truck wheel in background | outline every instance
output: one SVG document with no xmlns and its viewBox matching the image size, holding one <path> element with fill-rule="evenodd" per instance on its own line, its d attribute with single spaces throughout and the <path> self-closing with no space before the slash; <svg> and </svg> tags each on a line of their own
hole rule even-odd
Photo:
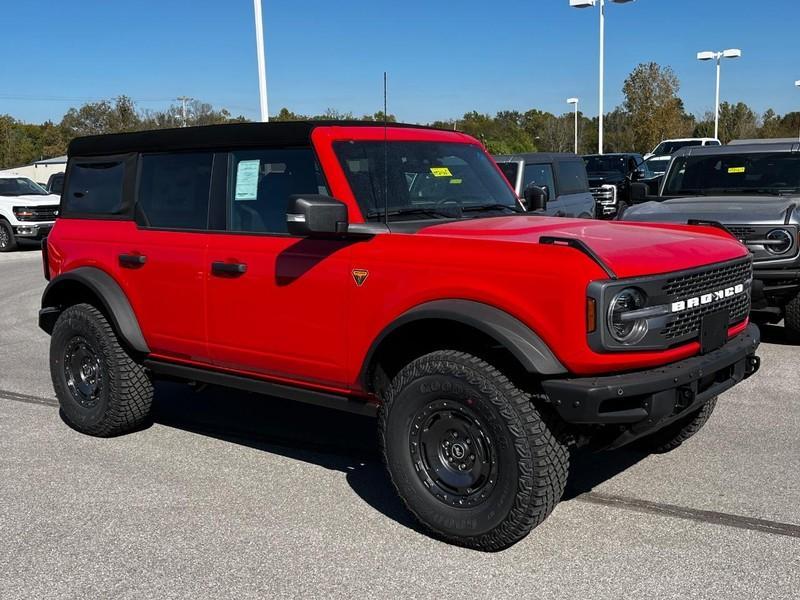
<svg viewBox="0 0 800 600">
<path fill-rule="evenodd" d="M 800 293 L 799 293 L 787 303 L 785 307 L 784 322 L 789 338 L 796 342 L 800 343 Z"/>
<path fill-rule="evenodd" d="M 402 500 L 419 521 L 445 541 L 484 551 L 502 550 L 520 540 L 548 516 L 562 496 L 568 473 L 569 453 L 527 395 L 516 387 L 499 371 L 478 357 L 455 351 L 437 351 L 418 358 L 403 368 L 393 380 L 379 415 L 381 449 L 392 481 Z"/>
<path fill-rule="evenodd" d="M 714 410 L 717 400 L 716 396 L 710 400 L 698 410 L 652 434 L 643 438 L 636 443 L 640 449 L 654 453 L 666 453 L 678 447 L 701 429 L 709 419 Z"/>
<path fill-rule="evenodd" d="M 78 304 L 64 310 L 56 322 L 51 336 L 50 359 L 51 377 L 64 419 L 74 429 L 93 436 L 108 437 L 131 431 L 141 426 L 149 418 L 153 395 L 153 386 L 143 366 L 136 362 L 120 344 L 112 327 L 98 309 L 88 304 Z"/>
<path fill-rule="evenodd" d="M 9 223 L 3 219 L 0 219 L 0 252 L 9 252 L 15 250 L 17 246 L 17 244 L 13 229 Z"/>
</svg>

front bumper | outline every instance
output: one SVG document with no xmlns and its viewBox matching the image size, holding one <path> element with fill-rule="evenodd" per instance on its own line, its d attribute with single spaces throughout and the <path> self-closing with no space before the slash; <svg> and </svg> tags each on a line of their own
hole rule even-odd
<svg viewBox="0 0 800 600">
<path fill-rule="evenodd" d="M 754 263 L 754 281 L 752 291 L 752 309 L 756 311 L 783 305 L 795 295 L 800 293 L 800 266 L 796 266 L 782 269 L 768 268 L 758 268 L 758 264 Z"/>
<path fill-rule="evenodd" d="M 746 330 L 730 340 L 721 349 L 657 368 L 618 375 L 544 380 L 542 386 L 551 404 L 565 422 L 581 425 L 622 425 L 619 435 L 609 445 L 613 447 L 621 446 L 663 427 L 700 407 L 707 401 L 754 374 L 761 364 L 755 353 L 760 341 L 758 326 L 750 324 Z"/>
<path fill-rule="evenodd" d="M 53 223 L 24 223 L 12 226 L 14 231 L 15 237 L 29 239 L 41 239 L 47 236 L 50 232 L 53 226 Z"/>
</svg>

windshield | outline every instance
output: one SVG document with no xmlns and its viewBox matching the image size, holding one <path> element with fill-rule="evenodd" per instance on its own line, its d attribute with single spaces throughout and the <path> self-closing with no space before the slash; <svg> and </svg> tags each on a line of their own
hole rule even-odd
<svg viewBox="0 0 800 600">
<path fill-rule="evenodd" d="M 745 153 L 739 154 L 679 157 L 674 160 L 664 187 L 663 195 L 712 194 L 756 194 L 777 195 L 781 193 L 796 192 L 800 191 L 800 156 L 793 153 Z"/>
<path fill-rule="evenodd" d="M 669 155 L 673 154 L 683 147 L 702 146 L 702 140 L 687 140 L 685 141 L 668 141 L 662 142 L 654 149 L 653 154 L 658 156 Z"/>
<path fill-rule="evenodd" d="M 587 172 L 590 173 L 611 172 L 616 171 L 623 174 L 627 174 L 627 160 L 625 156 L 612 156 L 607 155 L 603 156 L 589 156 L 584 158 Z"/>
<path fill-rule="evenodd" d="M 28 178 L 20 177 L 14 178 L 0 178 L 0 196 L 42 195 L 48 195 L 46 190 Z"/>
<path fill-rule="evenodd" d="M 368 220 L 381 220 L 387 207 L 385 194 L 388 190 L 388 211 L 390 220 L 461 217 L 467 212 L 493 211 L 509 212 L 521 210 L 516 196 L 490 158 L 477 146 L 462 143 L 352 141 L 335 143 L 334 147 L 351 188 L 363 213 Z"/>
</svg>

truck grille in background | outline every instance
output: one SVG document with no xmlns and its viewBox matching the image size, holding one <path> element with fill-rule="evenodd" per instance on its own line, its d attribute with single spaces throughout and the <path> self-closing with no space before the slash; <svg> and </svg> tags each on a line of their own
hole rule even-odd
<svg viewBox="0 0 800 600">
<path fill-rule="evenodd" d="M 614 194 L 612 188 L 602 187 L 597 187 L 593 188 L 589 188 L 595 200 L 600 203 L 605 205 L 614 204 Z"/>
<path fill-rule="evenodd" d="M 749 237 L 756 233 L 755 228 L 747 226 L 726 226 L 733 236 L 740 240 L 745 240 Z"/>
<path fill-rule="evenodd" d="M 47 206 L 24 207 L 20 207 L 23 211 L 32 213 L 31 217 L 27 215 L 22 216 L 14 214 L 20 222 L 54 221 L 58 215 L 59 205 L 45 205 Z"/>
<path fill-rule="evenodd" d="M 694 273 L 668 279 L 662 286 L 662 293 L 672 301 L 682 300 L 691 297 L 697 297 L 733 286 L 741 283 L 745 284 L 745 293 L 683 311 L 670 317 L 660 333 L 667 342 L 679 340 L 683 343 L 699 336 L 702 318 L 704 315 L 723 310 L 729 310 L 729 327 L 742 323 L 749 314 L 751 301 L 750 296 L 752 277 L 752 262 L 749 258 L 743 261 L 727 264 L 720 267 L 705 268 Z"/>
</svg>

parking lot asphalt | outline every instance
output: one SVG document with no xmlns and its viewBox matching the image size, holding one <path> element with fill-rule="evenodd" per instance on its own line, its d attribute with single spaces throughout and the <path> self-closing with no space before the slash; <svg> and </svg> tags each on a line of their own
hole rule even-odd
<svg viewBox="0 0 800 600">
<path fill-rule="evenodd" d="M 377 455 L 374 420 L 244 393 L 214 389 L 196 392 L 180 384 L 158 384 L 153 426 L 112 440 L 91 438 L 72 431 L 60 420 L 48 374 L 48 336 L 37 328 L 36 315 L 43 282 L 39 252 L 31 250 L 0 256 L 0 598 L 288 598 L 292 597 L 413 598 L 777 598 L 797 597 L 800 579 L 800 349 L 787 343 L 779 327 L 765 327 L 761 372 L 722 396 L 710 422 L 697 436 L 672 453 L 650 457 L 628 450 L 575 456 L 566 496 L 549 519 L 522 542 L 503 552 L 486 554 L 445 545 L 422 534 L 394 495 Z"/>
</svg>

